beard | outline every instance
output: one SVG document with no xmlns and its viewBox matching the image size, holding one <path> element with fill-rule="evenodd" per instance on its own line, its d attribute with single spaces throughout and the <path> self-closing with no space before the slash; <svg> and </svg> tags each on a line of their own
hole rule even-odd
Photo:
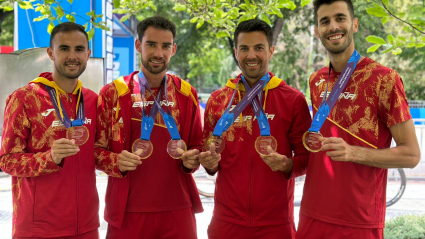
<svg viewBox="0 0 425 239">
<path fill-rule="evenodd" d="M 258 79 L 265 75 L 267 71 L 266 70 L 267 67 L 265 66 L 261 60 L 259 62 L 255 62 L 245 61 L 240 65 L 240 67 L 242 71 L 244 76 L 251 79 Z M 248 63 L 257 63 L 259 64 L 259 68 L 256 70 L 255 70 L 247 69 L 249 68 L 245 65 Z"/>
<path fill-rule="evenodd" d="M 164 71 L 168 68 L 169 63 L 165 61 L 165 60 L 161 58 L 157 58 L 153 57 L 146 60 L 146 62 L 142 57 L 142 64 L 146 70 L 153 74 L 158 74 Z M 153 67 L 149 65 L 149 61 L 151 60 L 159 60 L 164 61 L 164 63 L 163 67 Z"/>
<path fill-rule="evenodd" d="M 328 52 L 335 55 L 335 54 L 339 54 L 344 52 L 350 45 L 353 40 L 353 34 L 354 34 L 353 30 L 353 26 L 352 25 L 350 29 L 348 32 L 345 30 L 338 30 L 334 32 L 331 32 L 322 36 L 320 36 L 320 39 L 323 45 Z M 338 34 L 337 33 L 345 34 L 343 35 L 346 36 L 346 41 L 341 44 L 343 45 L 337 46 L 333 46 L 332 43 L 328 43 L 327 41 L 327 37 L 334 34 Z"/>
<path fill-rule="evenodd" d="M 71 79 L 76 79 L 83 73 L 87 66 L 77 62 L 66 62 L 62 65 L 58 64 L 55 62 L 55 67 L 59 74 L 66 78 Z M 77 64 L 79 67 L 77 71 L 73 72 L 67 72 L 65 64 L 70 64 L 72 63 Z"/>
</svg>

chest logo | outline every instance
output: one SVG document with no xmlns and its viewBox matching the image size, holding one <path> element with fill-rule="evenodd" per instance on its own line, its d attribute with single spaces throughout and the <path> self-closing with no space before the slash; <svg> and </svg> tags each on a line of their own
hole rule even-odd
<svg viewBox="0 0 425 239">
<path fill-rule="evenodd" d="M 326 80 L 324 79 L 320 79 L 320 81 L 315 83 L 316 86 L 318 86 L 324 82 Z"/>
<path fill-rule="evenodd" d="M 55 111 L 55 109 L 50 109 L 46 110 L 46 111 L 41 113 L 41 115 L 45 117 L 49 115 L 51 112 Z"/>
</svg>

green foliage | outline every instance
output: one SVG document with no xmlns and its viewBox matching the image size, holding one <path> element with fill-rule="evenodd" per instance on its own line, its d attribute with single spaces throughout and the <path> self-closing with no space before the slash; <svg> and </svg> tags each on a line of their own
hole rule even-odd
<svg viewBox="0 0 425 239">
<path fill-rule="evenodd" d="M 53 0 L 48 0 L 40 1 L 43 3 L 35 3 L 36 0 L 26 0 L 28 1 L 20 0 L 0 0 L 0 10 L 9 11 L 13 11 L 13 3 L 17 1 L 19 8 L 26 10 L 32 9 L 36 12 L 40 12 L 41 16 L 33 19 L 34 22 L 41 21 L 47 19 L 51 22 L 49 24 L 46 32 L 50 33 L 54 27 L 54 22 L 56 21 L 60 23 L 64 21 L 64 18 L 71 22 L 75 22 L 75 18 L 77 15 L 73 12 L 68 12 L 63 9 L 60 5 L 61 1 Z M 104 15 L 96 15 L 94 11 L 87 13 L 87 15 L 91 18 L 87 19 L 81 16 L 77 16 L 85 19 L 89 23 L 91 23 L 93 27 L 92 29 L 99 28 L 103 30 L 109 30 L 105 22 L 99 21 L 98 18 L 102 18 Z M 94 30 L 93 29 L 93 33 L 88 32 L 89 38 L 93 37 Z M 71 4 L 73 3 L 73 0 L 66 0 Z"/>
<path fill-rule="evenodd" d="M 0 23 L 0 27 L 2 30 L 0 34 L 0 45 L 13 46 L 13 40 L 14 20 L 14 14 L 10 14 L 1 22 Z"/>
<path fill-rule="evenodd" d="M 398 217 L 388 221 L 384 230 L 384 239 L 399 239 L 401 238 L 406 239 L 421 239 L 425 238 L 425 215 L 420 216 L 416 215 L 407 215 Z"/>
<path fill-rule="evenodd" d="M 197 28 L 202 27 L 204 23 L 208 23 L 210 29 L 217 38 L 226 37 L 232 34 L 237 24 L 250 19 L 259 18 L 271 25 L 273 23 L 270 19 L 274 16 L 282 18 L 282 9 L 288 9 L 292 10 L 296 9 L 296 4 L 290 0 L 269 0 L 265 1 L 245 0 L 242 4 L 240 0 L 178 0 L 174 7 L 174 10 L 179 11 L 185 11 L 192 16 L 191 22 L 196 24 Z M 301 0 L 301 6 L 304 6 L 311 2 L 311 0 Z"/>
</svg>

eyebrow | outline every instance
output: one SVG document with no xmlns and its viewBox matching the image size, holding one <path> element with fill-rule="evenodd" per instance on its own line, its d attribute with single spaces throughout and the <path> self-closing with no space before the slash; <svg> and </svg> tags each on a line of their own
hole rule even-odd
<svg viewBox="0 0 425 239">
<path fill-rule="evenodd" d="M 59 48 L 70 48 L 70 46 L 63 44 L 62 44 L 57 47 Z M 77 48 L 81 48 L 85 49 L 86 47 L 83 45 L 74 46 Z"/>
<path fill-rule="evenodd" d="M 265 46 L 265 44 L 262 43 L 254 45 L 254 47 L 263 46 Z M 241 47 L 248 47 L 248 45 L 239 45 L 239 49 Z"/>
<path fill-rule="evenodd" d="M 338 13 L 333 16 L 333 17 L 337 18 L 338 17 L 347 17 L 347 15 L 343 13 Z M 318 21 L 321 22 L 330 18 L 327 16 L 323 17 Z"/>
<path fill-rule="evenodd" d="M 146 43 L 151 44 L 157 44 L 157 42 L 153 41 L 151 41 L 147 40 Z M 163 45 L 173 45 L 173 43 L 168 42 L 164 42 L 166 43 L 163 43 Z"/>
</svg>

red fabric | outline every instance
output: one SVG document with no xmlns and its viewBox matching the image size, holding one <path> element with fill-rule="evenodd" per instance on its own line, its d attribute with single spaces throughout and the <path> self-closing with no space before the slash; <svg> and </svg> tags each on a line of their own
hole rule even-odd
<svg viewBox="0 0 425 239">
<path fill-rule="evenodd" d="M 181 168 L 181 160 L 176 160 L 170 157 L 167 151 L 167 144 L 171 139 L 171 137 L 159 112 L 158 112 L 155 119 L 155 125 L 153 128 L 150 139 L 154 149 L 151 156 L 143 161 L 142 165 L 135 170 L 127 175 L 131 177 L 129 194 L 126 208 L 126 212 L 152 212 L 176 210 L 191 207 L 191 201 L 185 177 L 185 173 Z M 142 107 L 140 107 L 142 102 L 138 82 L 134 82 L 132 104 L 131 145 L 140 138 L 141 130 Z M 169 109 L 171 113 L 176 120 L 177 127 L 180 128 L 181 124 L 179 114 L 185 114 L 185 107 L 179 107 L 176 97 L 176 91 L 173 81 L 169 79 L 167 86 Z M 145 95 L 146 112 L 148 115 L 154 103 L 153 98 L 148 91 Z M 159 92 L 160 88 L 152 89 L 155 99 Z M 164 93 L 159 103 L 166 103 Z M 167 110 L 164 104 L 162 109 Z"/>
<path fill-rule="evenodd" d="M 191 208 L 185 208 L 187 209 L 173 211 L 141 213 L 137 213 L 125 212 L 124 219 L 121 228 L 117 228 L 110 225 L 109 224 L 106 239 L 138 238 L 143 239 L 197 239 L 196 222 L 195 217 Z"/>
<path fill-rule="evenodd" d="M 337 162 L 332 160 L 323 152 L 311 153 L 304 189 L 301 207 L 301 213 L 315 219 L 330 223 L 352 227 L 373 228 L 383 228 L 385 219 L 387 170 L 349 162 Z M 345 89 L 320 131 L 324 137 L 342 137 L 348 144 L 365 147 L 388 148 L 392 138 L 389 128 L 393 125 L 411 119 L 402 81 L 396 72 L 368 58 L 366 58 L 359 63 Z M 326 82 L 320 83 L 320 79 L 327 79 L 329 68 L 325 67 L 312 75 L 310 79 L 311 97 L 315 114 L 326 87 Z M 328 91 L 332 90 L 339 75 L 332 71 L 330 79 Z"/>
<path fill-rule="evenodd" d="M 80 146 L 80 152 L 64 159 L 62 168 L 56 165 L 51 158 L 50 149 L 53 141 L 66 137 L 66 128 L 62 125 L 58 126 L 59 119 L 44 85 L 39 83 L 32 83 L 15 91 L 7 100 L 3 128 L 2 145 L 0 153 L 0 165 L 3 171 L 12 175 L 13 215 L 13 222 L 12 237 L 58 237 L 76 235 L 97 229 L 99 225 L 98 213 L 99 205 L 95 179 L 95 169 L 93 152 L 96 126 L 96 110 L 97 94 L 87 89 L 83 88 L 86 122 L 85 126 L 89 129 L 90 138 L 84 145 Z M 60 94 L 61 101 L 70 118 L 75 119 L 75 114 L 77 95 L 67 94 Z M 39 75 L 52 80 L 50 72 Z"/>
<path fill-rule="evenodd" d="M 260 135 L 259 126 L 252 108 L 249 104 L 242 113 L 244 120 L 240 122 L 239 117 L 223 135 L 225 141 L 225 148 L 221 156 L 216 184 L 215 197 L 214 217 L 235 224 L 254 227 L 293 223 L 293 203 L 294 179 L 287 180 L 282 172 L 273 172 L 256 151 L 254 147 L 254 142 Z M 262 103 L 266 97 L 265 113 L 268 114 L 271 134 L 277 141 L 277 152 L 288 157 L 292 157 L 295 163 L 303 164 L 309 159 L 309 153 L 302 144 L 302 135 L 310 127 L 311 119 L 305 98 L 302 93 L 289 86 L 284 82 L 279 80 L 279 85 L 263 94 Z M 208 101 L 205 112 L 204 135 L 204 145 L 212 133 L 216 124 L 222 115 L 229 102 L 234 90 L 226 86 L 214 92 Z M 294 175 L 303 174 L 298 168 L 304 171 L 304 167 L 294 167 Z M 237 92 L 231 105 L 235 105 L 240 101 Z M 246 91 L 241 91 L 240 99 L 245 95 Z"/>
<path fill-rule="evenodd" d="M 333 239 L 337 238 L 352 239 L 383 239 L 383 228 L 364 228 L 350 227 L 327 223 L 307 217 L 301 214 L 300 217 L 298 228 L 296 235 L 296 239 Z"/>
<path fill-rule="evenodd" d="M 99 232 L 97 229 L 86 233 L 85 233 L 75 236 L 70 236 L 52 237 L 47 238 L 45 237 L 15 237 L 12 239 L 98 239 L 99 237 Z"/>
<path fill-rule="evenodd" d="M 262 239 L 295 239 L 296 232 L 294 223 L 283 224 L 270 226 L 250 227 L 243 226 L 231 223 L 217 219 L 213 217 L 213 218 L 208 228 L 208 238 L 211 239 L 236 238 Z"/>
<path fill-rule="evenodd" d="M 102 162 L 114 162 L 116 164 L 118 154 L 123 150 L 131 151 L 131 138 L 132 132 L 136 132 L 131 121 L 133 99 L 132 94 L 137 92 L 133 91 L 133 75 L 139 72 L 133 72 L 133 74 L 123 77 L 130 91 L 118 98 L 117 90 L 113 82 L 103 87 L 99 96 L 98 107 L 99 112 L 98 117 L 97 139 L 95 151 L 95 155 L 98 160 Z M 174 95 L 168 97 L 175 97 L 179 110 L 179 115 L 174 115 L 179 123 L 179 129 L 180 135 L 187 145 L 188 149 L 201 149 L 202 141 L 202 130 L 199 111 L 199 102 L 195 103 L 191 97 L 180 92 L 181 83 L 181 79 L 169 76 L 168 81 L 172 81 Z M 128 200 L 130 190 L 130 186 L 133 175 L 139 172 L 129 172 L 126 177 L 122 176 L 117 167 L 111 168 L 107 168 L 100 166 L 98 168 L 108 173 L 111 177 L 108 178 L 108 183 L 106 195 L 105 220 L 114 227 L 120 228 L 122 223 Z M 181 191 L 186 186 L 190 196 L 191 204 L 195 213 L 202 212 L 202 204 L 199 197 L 195 183 L 191 174 L 187 173 L 184 176 L 186 185 L 179 186 Z M 158 180 L 177 180 L 168 176 L 162 171 L 153 178 L 145 179 L 154 182 Z M 155 149 L 165 149 L 168 141 L 162 133 L 162 140 L 154 145 Z M 167 198 L 171 204 L 173 199 L 167 196 L 167 192 L 172 189 L 168 186 L 165 188 L 160 188 L 162 197 Z M 168 163 L 178 165 L 181 172 L 184 170 L 181 160 L 169 159 Z M 145 207 L 141 205 L 147 211 L 162 211 L 157 209 L 154 205 Z M 115 116 L 118 100 L 119 102 L 119 114 L 117 118 Z M 197 98 L 196 92 L 192 86 L 191 91 L 196 100 Z M 143 161 L 157 161 L 152 156 Z M 152 196 L 152 192 L 141 192 L 148 194 L 145 196 Z M 153 130 L 158 127 L 161 127 L 156 125 Z M 101 165 L 110 165 L 105 163 Z M 157 170 L 161 170 L 159 166 Z M 161 196 L 157 193 L 157 197 Z M 140 167 L 144 166 L 145 162 Z"/>
</svg>

